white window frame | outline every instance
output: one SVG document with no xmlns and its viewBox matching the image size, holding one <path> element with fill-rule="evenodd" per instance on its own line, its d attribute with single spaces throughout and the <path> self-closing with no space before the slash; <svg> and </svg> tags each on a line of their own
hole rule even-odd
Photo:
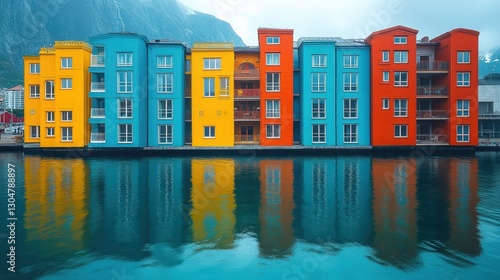
<svg viewBox="0 0 500 280">
<path fill-rule="evenodd" d="M 229 77 L 220 77 L 219 80 L 219 96 L 230 96 L 230 81 Z"/>
<path fill-rule="evenodd" d="M 407 36 L 395 36 L 394 39 L 394 44 L 407 44 L 407 38 L 408 40 Z"/>
<path fill-rule="evenodd" d="M 324 72 L 315 72 L 311 73 L 311 92 L 326 92 L 326 73 Z"/>
<path fill-rule="evenodd" d="M 457 72 L 457 86 L 460 87 L 469 87 L 470 85 L 470 72 Z"/>
<path fill-rule="evenodd" d="M 158 113 L 157 118 L 160 119 L 173 119 L 173 100 L 171 99 L 159 99 L 158 102 Z M 162 109 L 162 102 L 164 105 L 164 109 Z"/>
<path fill-rule="evenodd" d="M 344 54 L 343 59 L 344 68 L 358 68 L 359 55 L 345 55 Z"/>
<path fill-rule="evenodd" d="M 343 91 L 346 92 L 357 92 L 358 90 L 358 79 L 359 81 L 358 73 L 356 72 L 352 72 L 350 73 L 344 73 L 343 76 Z"/>
<path fill-rule="evenodd" d="M 117 139 L 118 143 L 122 144 L 123 143 L 133 143 L 133 125 L 131 124 L 117 124 L 117 131 L 118 131 L 117 135 Z M 121 131 L 122 126 L 124 128 L 124 132 Z"/>
<path fill-rule="evenodd" d="M 311 136 L 312 138 L 312 143 L 317 144 L 327 143 L 326 142 L 326 124 L 312 124 Z"/>
<path fill-rule="evenodd" d="M 280 100 L 269 99 L 267 100 L 266 101 L 266 118 L 271 119 L 275 119 L 280 118 Z"/>
<path fill-rule="evenodd" d="M 457 54 L 457 63 L 462 64 L 469 64 L 470 62 L 470 51 L 458 51 Z"/>
<path fill-rule="evenodd" d="M 325 54 L 313 54 L 312 57 L 312 67 L 326 67 L 327 65 L 327 55 Z"/>
<path fill-rule="evenodd" d="M 407 87 L 408 85 L 408 72 L 404 71 L 397 71 L 399 72 L 394 72 L 394 86 L 399 87 Z M 407 76 L 406 77 L 406 80 L 402 79 L 403 75 Z"/>
<path fill-rule="evenodd" d="M 215 97 L 215 78 L 213 77 L 207 77 L 203 78 L 203 97 L 205 97 L 210 98 Z M 207 90 L 208 88 L 208 92 Z"/>
<path fill-rule="evenodd" d="M 133 64 L 133 53 L 129 52 L 117 52 L 117 66 L 119 67 L 128 66 L 132 66 Z"/>
<path fill-rule="evenodd" d="M 47 111 L 46 114 L 46 122 L 51 123 L 55 122 L 55 112 L 53 111 Z"/>
<path fill-rule="evenodd" d="M 394 51 L 394 63 L 403 64 L 408 63 L 408 51 Z"/>
<path fill-rule="evenodd" d="M 470 100 L 457 100 L 457 117 L 469 117 L 470 115 Z"/>
<path fill-rule="evenodd" d="M 279 139 L 280 137 L 281 131 L 280 133 L 281 127 L 281 125 L 277 124 L 267 124 L 266 127 L 266 138 L 269 139 Z"/>
<path fill-rule="evenodd" d="M 464 125 L 457 125 L 456 128 L 456 138 L 457 142 L 461 143 L 465 143 L 470 142 L 470 125 L 466 124 Z M 467 133 L 464 133 L 464 129 L 467 128 Z M 461 133 L 458 131 L 461 130 Z"/>
<path fill-rule="evenodd" d="M 133 89 L 133 72 L 131 71 L 118 71 L 117 74 L 117 93 L 132 93 Z M 121 74 L 125 75 L 123 76 L 124 80 L 122 81 L 120 77 L 120 73 Z M 120 88 L 123 87 L 123 90 Z"/>
<path fill-rule="evenodd" d="M 278 36 L 267 36 L 266 39 L 266 43 L 267 45 L 271 45 L 280 44 L 280 37 Z"/>
<path fill-rule="evenodd" d="M 216 127 L 214 126 L 204 126 L 204 138 L 207 139 L 214 139 L 216 136 Z"/>
<path fill-rule="evenodd" d="M 343 139 L 343 143 L 353 144 L 358 143 L 358 124 L 344 124 L 343 129 L 344 138 Z M 349 130 L 348 131 L 345 129 L 349 128 Z M 354 131 L 353 133 L 353 129 L 354 127 Z"/>
<path fill-rule="evenodd" d="M 394 99 L 394 117 L 407 117 L 408 115 L 408 99 Z M 403 107 L 402 105 L 404 104 L 405 106 Z"/>
<path fill-rule="evenodd" d="M 72 66 L 72 58 L 70 57 L 62 57 L 61 60 L 61 68 L 64 69 L 70 69 L 74 68 Z"/>
<path fill-rule="evenodd" d="M 382 52 L 382 62 L 390 62 L 390 51 L 385 50 L 383 51 Z"/>
<path fill-rule="evenodd" d="M 46 127 L 46 137 L 55 137 L 55 128 L 53 127 Z"/>
<path fill-rule="evenodd" d="M 326 117 L 326 99 L 324 98 L 318 98 L 316 99 L 312 99 L 311 102 L 311 118 L 314 119 L 325 119 Z"/>
<path fill-rule="evenodd" d="M 40 126 L 30 126 L 30 138 L 32 139 L 36 139 L 40 138 Z"/>
<path fill-rule="evenodd" d="M 394 125 L 394 138 L 408 138 L 408 125 L 406 124 L 396 124 L 398 125 Z M 404 126 L 406 134 L 404 135 L 402 135 L 403 130 L 402 129 Z M 400 135 L 397 135 L 398 134 Z"/>
<path fill-rule="evenodd" d="M 158 55 L 157 58 L 157 68 L 172 68 L 173 62 L 173 57 L 170 55 Z"/>
<path fill-rule="evenodd" d="M 280 73 L 278 72 L 269 72 L 267 73 L 266 74 L 266 92 L 279 92 L 280 90 Z"/>
<path fill-rule="evenodd" d="M 72 115 L 72 111 L 61 111 L 61 121 L 64 122 L 69 122 L 73 121 Z"/>
<path fill-rule="evenodd" d="M 32 63 L 28 64 L 30 65 L 30 74 L 40 74 L 40 64 L 38 63 Z"/>
<path fill-rule="evenodd" d="M 157 75 L 157 93 L 173 93 L 173 86 L 174 80 L 173 73 L 160 73 L 158 74 Z"/>
<path fill-rule="evenodd" d="M 118 98 L 117 101 L 117 118 L 122 119 L 128 119 L 133 118 L 133 102 L 132 98 Z M 124 107 L 122 107 L 122 101 L 124 101 Z"/>
<path fill-rule="evenodd" d="M 61 127 L 61 142 L 72 142 L 73 140 L 73 131 L 72 127 Z"/>
<path fill-rule="evenodd" d="M 358 117 L 358 110 L 359 104 L 358 99 L 354 98 L 347 98 L 343 99 L 343 118 L 346 119 L 357 119 Z M 355 104 L 355 106 L 352 105 Z"/>
<path fill-rule="evenodd" d="M 158 144 L 173 144 L 173 125 L 165 124 L 162 124 L 158 125 Z M 162 127 L 163 128 L 165 129 L 165 133 L 163 135 L 162 131 Z"/>
<path fill-rule="evenodd" d="M 266 65 L 273 66 L 279 66 L 280 64 L 280 53 L 266 53 Z"/>
<path fill-rule="evenodd" d="M 221 58 L 204 58 L 203 61 L 203 69 L 206 70 L 220 70 L 221 68 Z"/>
<path fill-rule="evenodd" d="M 68 89 L 72 89 L 72 78 L 61 78 L 61 89 L 66 90 Z"/>
<path fill-rule="evenodd" d="M 388 98 L 383 98 L 382 101 L 382 109 L 385 110 L 389 110 L 390 108 L 390 99 Z"/>
<path fill-rule="evenodd" d="M 45 81 L 45 99 L 55 99 L 55 82 L 52 80 L 49 80 Z M 48 89 L 51 89 L 51 91 L 48 91 Z M 49 85 L 51 86 L 48 86 Z"/>
<path fill-rule="evenodd" d="M 383 71 L 382 74 L 383 74 L 382 81 L 385 82 L 390 82 L 390 71 Z"/>
<path fill-rule="evenodd" d="M 29 85 L 30 91 L 30 98 L 40 98 L 40 85 L 36 84 L 38 85 Z"/>
</svg>

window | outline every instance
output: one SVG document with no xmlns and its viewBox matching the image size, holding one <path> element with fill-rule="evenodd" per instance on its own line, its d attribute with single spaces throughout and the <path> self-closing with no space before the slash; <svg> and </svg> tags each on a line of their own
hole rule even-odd
<svg viewBox="0 0 500 280">
<path fill-rule="evenodd" d="M 326 118 L 326 99 L 312 99 L 312 118 L 315 119 L 322 119 Z"/>
<path fill-rule="evenodd" d="M 280 138 L 280 125 L 279 125 L 273 124 L 275 125 L 266 125 L 266 138 Z"/>
<path fill-rule="evenodd" d="M 395 125 L 394 128 L 394 137 L 397 138 L 406 138 L 408 137 L 407 130 L 408 130 L 407 125 Z"/>
<path fill-rule="evenodd" d="M 357 91 L 358 89 L 358 73 L 345 73 L 343 74 L 344 78 L 344 91 L 349 92 Z"/>
<path fill-rule="evenodd" d="M 38 126 L 30 126 L 30 138 L 39 138 L 40 136 L 40 132 L 39 134 L 40 127 Z"/>
<path fill-rule="evenodd" d="M 358 68 L 358 56 L 356 55 L 344 55 L 344 68 Z"/>
<path fill-rule="evenodd" d="M 61 80 L 61 89 L 71 89 L 72 87 L 72 79 L 70 78 L 64 78 L 62 79 Z"/>
<path fill-rule="evenodd" d="M 55 98 L 54 85 L 54 81 L 46 81 L 45 84 L 45 99 L 53 99 Z"/>
<path fill-rule="evenodd" d="M 312 125 L 312 143 L 326 143 L 326 125 L 324 124 L 316 124 Z"/>
<path fill-rule="evenodd" d="M 165 73 L 161 74 L 157 74 L 157 92 L 160 93 L 172 93 L 173 91 L 173 74 L 171 73 Z"/>
<path fill-rule="evenodd" d="M 270 36 L 266 37 L 266 43 L 269 44 L 279 44 L 280 42 L 280 37 L 274 36 Z"/>
<path fill-rule="evenodd" d="M 468 100 L 457 100 L 457 116 L 460 117 L 467 117 L 469 116 L 470 108 L 470 101 Z"/>
<path fill-rule="evenodd" d="M 266 53 L 266 65 L 280 65 L 280 53 Z"/>
<path fill-rule="evenodd" d="M 38 85 L 31 85 L 29 86 L 30 88 L 30 98 L 39 98 L 40 96 L 40 86 Z"/>
<path fill-rule="evenodd" d="M 311 76 L 311 91 L 314 92 L 325 92 L 326 90 L 326 73 L 312 73 Z"/>
<path fill-rule="evenodd" d="M 132 99 L 127 99 L 123 98 L 125 99 L 118 99 L 118 118 L 132 118 L 133 114 L 132 109 Z"/>
<path fill-rule="evenodd" d="M 61 130 L 61 141 L 66 142 L 71 141 L 73 140 L 72 127 L 62 127 Z"/>
<path fill-rule="evenodd" d="M 132 143 L 133 136 L 132 125 L 133 124 L 118 124 L 118 143 Z"/>
<path fill-rule="evenodd" d="M 390 72 L 388 71 L 384 71 L 383 74 L 383 82 L 389 82 L 390 78 Z"/>
<path fill-rule="evenodd" d="M 457 62 L 460 63 L 470 63 L 470 52 L 468 51 L 459 51 L 457 54 Z"/>
<path fill-rule="evenodd" d="M 219 95 L 222 96 L 228 96 L 230 95 L 230 91 L 229 78 L 227 77 L 224 77 L 220 78 L 220 91 Z"/>
<path fill-rule="evenodd" d="M 390 55 L 389 51 L 382 51 L 382 62 L 389 62 L 389 53 Z"/>
<path fill-rule="evenodd" d="M 173 117 L 173 103 L 171 99 L 164 99 L 162 100 L 158 100 L 158 119 L 172 119 Z"/>
<path fill-rule="evenodd" d="M 117 53 L 117 66 L 132 66 L 132 53 Z"/>
<path fill-rule="evenodd" d="M 469 142 L 469 125 L 457 125 L 457 142 Z"/>
<path fill-rule="evenodd" d="M 173 126 L 171 125 L 159 125 L 158 128 L 158 143 L 161 144 L 172 144 L 173 142 Z"/>
<path fill-rule="evenodd" d="M 405 36 L 395 36 L 394 39 L 394 44 L 407 44 L 407 37 Z"/>
<path fill-rule="evenodd" d="M 266 100 L 266 118 L 279 118 L 280 116 L 280 100 Z"/>
<path fill-rule="evenodd" d="M 204 97 L 214 97 L 215 95 L 215 78 L 204 78 Z"/>
<path fill-rule="evenodd" d="M 61 58 L 61 68 L 72 68 L 72 58 L 63 58 L 65 57 Z"/>
<path fill-rule="evenodd" d="M 46 137 L 54 137 L 55 135 L 55 131 L 54 127 L 47 127 L 46 130 Z"/>
<path fill-rule="evenodd" d="M 280 91 L 280 73 L 267 73 L 266 76 L 266 91 L 269 92 L 275 92 Z"/>
<path fill-rule="evenodd" d="M 344 118 L 357 118 L 358 116 L 358 104 L 357 99 L 344 99 L 344 105 L 343 103 L 344 109 Z"/>
<path fill-rule="evenodd" d="M 390 107 L 390 103 L 389 99 L 382 99 L 382 109 L 389 109 Z"/>
<path fill-rule="evenodd" d="M 408 63 L 408 51 L 395 51 L 394 54 L 394 63 Z"/>
<path fill-rule="evenodd" d="M 38 63 L 32 63 L 34 64 L 29 64 L 30 68 L 30 74 L 39 74 L 40 72 L 40 64 Z"/>
<path fill-rule="evenodd" d="M 132 93 L 132 81 L 133 73 L 130 71 L 119 71 L 121 72 L 117 72 L 117 92 L 120 93 Z"/>
<path fill-rule="evenodd" d="M 157 67 L 160 68 L 172 68 L 172 56 L 157 56 Z"/>
<path fill-rule="evenodd" d="M 470 73 L 468 72 L 458 72 L 457 75 L 457 86 L 461 86 L 465 87 L 466 86 L 470 86 Z"/>
<path fill-rule="evenodd" d="M 318 54 L 316 55 L 312 55 L 312 67 L 326 67 L 326 57 L 328 57 L 324 54 Z"/>
<path fill-rule="evenodd" d="M 46 112 L 46 122 L 54 122 L 55 120 L 54 116 L 54 112 L 53 111 L 50 111 Z"/>
<path fill-rule="evenodd" d="M 204 138 L 215 138 L 215 126 L 205 126 L 204 129 Z"/>
<path fill-rule="evenodd" d="M 205 70 L 216 69 L 221 69 L 221 59 L 219 58 L 206 58 L 202 61 L 204 61 L 204 68 Z"/>
<path fill-rule="evenodd" d="M 394 75 L 394 85 L 397 86 L 408 86 L 408 72 L 395 72 Z"/>
<path fill-rule="evenodd" d="M 394 102 L 394 116 L 397 117 L 406 117 L 408 112 L 407 103 L 408 102 L 407 99 L 395 99 Z"/>
<path fill-rule="evenodd" d="M 345 124 L 344 127 L 344 143 L 356 143 L 358 142 L 357 137 L 357 129 L 358 125 L 356 124 Z"/>
<path fill-rule="evenodd" d="M 61 111 L 61 120 L 64 121 L 72 121 L 72 111 Z"/>
</svg>

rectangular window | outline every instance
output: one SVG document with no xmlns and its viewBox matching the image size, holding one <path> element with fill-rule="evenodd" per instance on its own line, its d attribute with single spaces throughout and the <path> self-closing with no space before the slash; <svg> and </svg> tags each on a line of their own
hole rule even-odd
<svg viewBox="0 0 500 280">
<path fill-rule="evenodd" d="M 132 124 L 118 124 L 118 143 L 132 143 L 133 141 L 133 137 Z"/>
<path fill-rule="evenodd" d="M 457 142 L 469 142 L 469 132 L 470 128 L 469 125 L 457 125 Z"/>
<path fill-rule="evenodd" d="M 130 71 L 119 71 L 121 72 L 117 72 L 117 92 L 120 93 L 132 93 L 132 87 L 133 89 L 132 81 L 133 73 Z"/>
<path fill-rule="evenodd" d="M 54 81 L 46 81 L 45 84 L 45 99 L 53 99 L 55 98 L 54 85 Z"/>
<path fill-rule="evenodd" d="M 31 63 L 33 64 L 29 64 L 30 68 L 30 74 L 39 74 L 40 72 L 40 64 L 38 63 Z"/>
<path fill-rule="evenodd" d="M 383 74 L 383 82 L 389 82 L 390 80 L 390 72 L 388 71 L 384 71 Z"/>
<path fill-rule="evenodd" d="M 408 51 L 394 51 L 394 63 L 408 63 Z"/>
<path fill-rule="evenodd" d="M 280 118 L 280 100 L 266 100 L 266 118 Z"/>
<path fill-rule="evenodd" d="M 172 119 L 173 117 L 173 103 L 171 99 L 161 99 L 163 100 L 158 100 L 158 119 Z"/>
<path fill-rule="evenodd" d="M 70 78 L 65 78 L 61 79 L 61 89 L 72 89 L 72 79 Z"/>
<path fill-rule="evenodd" d="M 172 56 L 157 56 L 157 68 L 172 68 L 172 60 L 173 60 Z"/>
<path fill-rule="evenodd" d="M 324 54 L 318 54 L 316 55 L 312 55 L 312 67 L 326 67 L 326 59 L 328 57 Z"/>
<path fill-rule="evenodd" d="M 389 62 L 389 58 L 390 52 L 388 51 L 382 51 L 382 62 Z"/>
<path fill-rule="evenodd" d="M 161 144 L 172 144 L 173 142 L 173 126 L 171 125 L 159 125 L 158 128 L 158 143 Z"/>
<path fill-rule="evenodd" d="M 207 70 L 212 70 L 221 69 L 221 58 L 205 58 L 203 59 L 204 63 L 204 69 Z"/>
<path fill-rule="evenodd" d="M 344 143 L 357 143 L 358 141 L 357 136 L 358 125 L 356 124 L 345 124 L 344 127 Z"/>
<path fill-rule="evenodd" d="M 72 127 L 62 127 L 61 130 L 61 141 L 66 142 L 73 141 Z"/>
<path fill-rule="evenodd" d="M 407 138 L 408 136 L 407 132 L 408 130 L 408 126 L 406 125 L 395 125 L 394 128 L 394 137 L 397 138 Z"/>
<path fill-rule="evenodd" d="M 39 138 L 40 136 L 40 127 L 38 126 L 30 126 L 30 138 Z"/>
<path fill-rule="evenodd" d="M 132 105 L 132 99 L 124 98 L 123 99 L 119 99 L 117 100 L 118 104 L 118 118 L 132 118 L 133 114 Z"/>
<path fill-rule="evenodd" d="M 266 91 L 269 92 L 276 92 L 280 91 L 280 73 L 266 73 Z"/>
<path fill-rule="evenodd" d="M 173 74 L 171 73 L 164 73 L 160 74 L 157 74 L 157 92 L 160 93 L 172 93 L 173 91 Z"/>
<path fill-rule="evenodd" d="M 312 143 L 326 143 L 326 125 L 324 124 L 316 124 L 312 125 Z"/>
<path fill-rule="evenodd" d="M 269 36 L 267 37 L 266 38 L 266 44 L 279 44 L 280 42 L 280 37 L 276 36 Z"/>
<path fill-rule="evenodd" d="M 132 53 L 126 52 L 128 53 L 124 53 L 125 52 L 121 53 L 117 53 L 117 66 L 132 66 Z"/>
<path fill-rule="evenodd" d="M 30 87 L 30 98 L 39 98 L 40 96 L 40 85 L 32 85 L 28 86 Z"/>
<path fill-rule="evenodd" d="M 358 104 L 357 99 L 344 99 L 343 105 L 344 107 L 344 111 L 343 109 L 344 114 L 344 118 L 347 119 L 357 118 L 358 116 Z"/>
<path fill-rule="evenodd" d="M 204 78 L 204 97 L 214 97 L 215 95 L 215 78 Z"/>
<path fill-rule="evenodd" d="M 230 91 L 229 78 L 227 77 L 221 77 L 220 80 L 220 91 L 219 95 L 222 96 L 228 96 L 230 95 Z"/>
<path fill-rule="evenodd" d="M 345 73 L 343 74 L 344 82 L 344 91 L 347 92 L 351 92 L 358 91 L 358 73 Z"/>
<path fill-rule="evenodd" d="M 470 101 L 468 100 L 457 100 L 457 117 L 469 117 L 470 111 Z"/>
<path fill-rule="evenodd" d="M 470 52 L 468 51 L 459 51 L 457 54 L 457 62 L 460 63 L 470 63 Z"/>
<path fill-rule="evenodd" d="M 72 121 L 72 111 L 61 111 L 61 119 L 62 121 L 66 121 L 67 122 Z"/>
<path fill-rule="evenodd" d="M 49 111 L 47 112 L 46 113 L 46 122 L 54 122 L 55 120 L 54 113 L 53 111 Z"/>
<path fill-rule="evenodd" d="M 280 53 L 266 53 L 266 65 L 280 65 Z"/>
<path fill-rule="evenodd" d="M 344 55 L 344 68 L 358 68 L 358 56 L 356 55 Z"/>
<path fill-rule="evenodd" d="M 54 127 L 47 127 L 46 130 L 46 137 L 54 137 L 55 135 L 55 131 Z"/>
<path fill-rule="evenodd" d="M 408 100 L 406 99 L 395 99 L 394 102 L 394 116 L 397 117 L 406 117 L 408 113 L 408 105 L 407 107 Z"/>
<path fill-rule="evenodd" d="M 215 130 L 215 126 L 204 126 L 204 138 L 214 138 L 216 137 Z"/>
<path fill-rule="evenodd" d="M 311 91 L 314 92 L 325 92 L 326 90 L 326 73 L 311 73 Z"/>
<path fill-rule="evenodd" d="M 72 68 L 72 58 L 63 57 L 62 59 L 61 57 L 61 68 L 66 68 L 64 69 Z"/>
<path fill-rule="evenodd" d="M 322 119 L 326 118 L 326 99 L 312 99 L 312 119 Z"/>
<path fill-rule="evenodd" d="M 389 99 L 382 99 L 382 109 L 389 109 L 390 107 L 390 103 Z"/>
<path fill-rule="evenodd" d="M 394 85 L 397 86 L 408 86 L 408 72 L 395 72 L 394 75 Z"/>
<path fill-rule="evenodd" d="M 468 72 L 458 72 L 457 75 L 457 86 L 461 87 L 470 86 L 470 73 Z"/>
<path fill-rule="evenodd" d="M 395 36 L 394 39 L 394 44 L 407 44 L 407 37 L 405 36 Z"/>
<path fill-rule="evenodd" d="M 280 125 L 279 125 L 273 124 L 275 125 L 266 125 L 266 138 L 280 138 Z"/>
</svg>

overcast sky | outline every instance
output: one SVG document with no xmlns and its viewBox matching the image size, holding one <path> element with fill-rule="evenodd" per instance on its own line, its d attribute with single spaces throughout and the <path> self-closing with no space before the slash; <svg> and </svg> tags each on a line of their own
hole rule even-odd
<svg viewBox="0 0 500 280">
<path fill-rule="evenodd" d="M 198 11 L 211 14 L 230 23 L 233 28 L 247 45 L 257 45 L 257 27 L 289 28 L 294 29 L 294 40 L 302 37 L 325 36 L 349 38 L 364 38 L 373 31 L 397 25 L 402 25 L 419 30 L 417 37 L 419 39 L 425 36 L 432 38 L 456 28 L 466 28 L 480 31 L 480 52 L 500 45 L 500 0 L 453 0 L 310 0 L 178 0 L 183 4 Z"/>
</svg>

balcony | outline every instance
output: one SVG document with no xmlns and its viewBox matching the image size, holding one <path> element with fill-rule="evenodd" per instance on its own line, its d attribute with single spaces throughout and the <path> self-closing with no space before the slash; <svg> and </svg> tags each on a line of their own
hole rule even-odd
<svg viewBox="0 0 500 280">
<path fill-rule="evenodd" d="M 235 89 L 234 97 L 237 99 L 259 99 L 260 97 L 260 89 Z"/>
<path fill-rule="evenodd" d="M 432 72 L 437 73 L 447 73 L 449 70 L 449 63 L 446 61 L 420 61 L 422 62 L 417 62 L 417 72 L 421 72 L 423 73 L 427 72 L 432 73 Z"/>
<path fill-rule="evenodd" d="M 432 120 L 433 119 L 440 120 L 445 119 L 449 119 L 449 112 L 446 110 L 417 110 L 417 119 L 428 119 Z"/>
<path fill-rule="evenodd" d="M 500 119 L 500 111 L 495 111 L 497 112 L 479 112 L 478 116 L 480 120 L 481 119 Z"/>
<path fill-rule="evenodd" d="M 259 69 L 244 69 L 246 70 L 240 69 L 235 69 L 235 71 L 234 76 L 235 80 L 258 80 L 260 77 L 260 73 Z"/>
<path fill-rule="evenodd" d="M 234 119 L 237 120 L 260 120 L 260 111 L 235 111 L 234 114 Z"/>
<path fill-rule="evenodd" d="M 91 108 L 91 118 L 105 118 L 105 108 Z"/>
<path fill-rule="evenodd" d="M 105 67 L 104 59 L 104 55 L 91 55 L 91 67 Z"/>
<path fill-rule="evenodd" d="M 240 134 L 236 135 L 234 140 L 235 144 L 259 144 L 260 142 L 260 136 L 258 135 L 238 135 Z"/>
<path fill-rule="evenodd" d="M 191 98 L 192 92 L 191 88 L 185 88 L 185 97 L 187 98 Z"/>
<path fill-rule="evenodd" d="M 447 98 L 448 96 L 448 88 L 445 86 L 438 86 L 434 87 L 424 86 L 420 86 L 418 87 L 417 88 L 417 97 L 420 98 Z"/>
<path fill-rule="evenodd" d="M 105 143 L 106 141 L 106 137 L 105 133 L 91 133 L 91 137 L 90 142 L 93 143 Z"/>
<path fill-rule="evenodd" d="M 445 134 L 417 134 L 417 145 L 448 145 L 448 136 Z"/>
<path fill-rule="evenodd" d="M 91 92 L 104 92 L 105 90 L 105 83 L 103 82 L 91 82 Z"/>
</svg>

